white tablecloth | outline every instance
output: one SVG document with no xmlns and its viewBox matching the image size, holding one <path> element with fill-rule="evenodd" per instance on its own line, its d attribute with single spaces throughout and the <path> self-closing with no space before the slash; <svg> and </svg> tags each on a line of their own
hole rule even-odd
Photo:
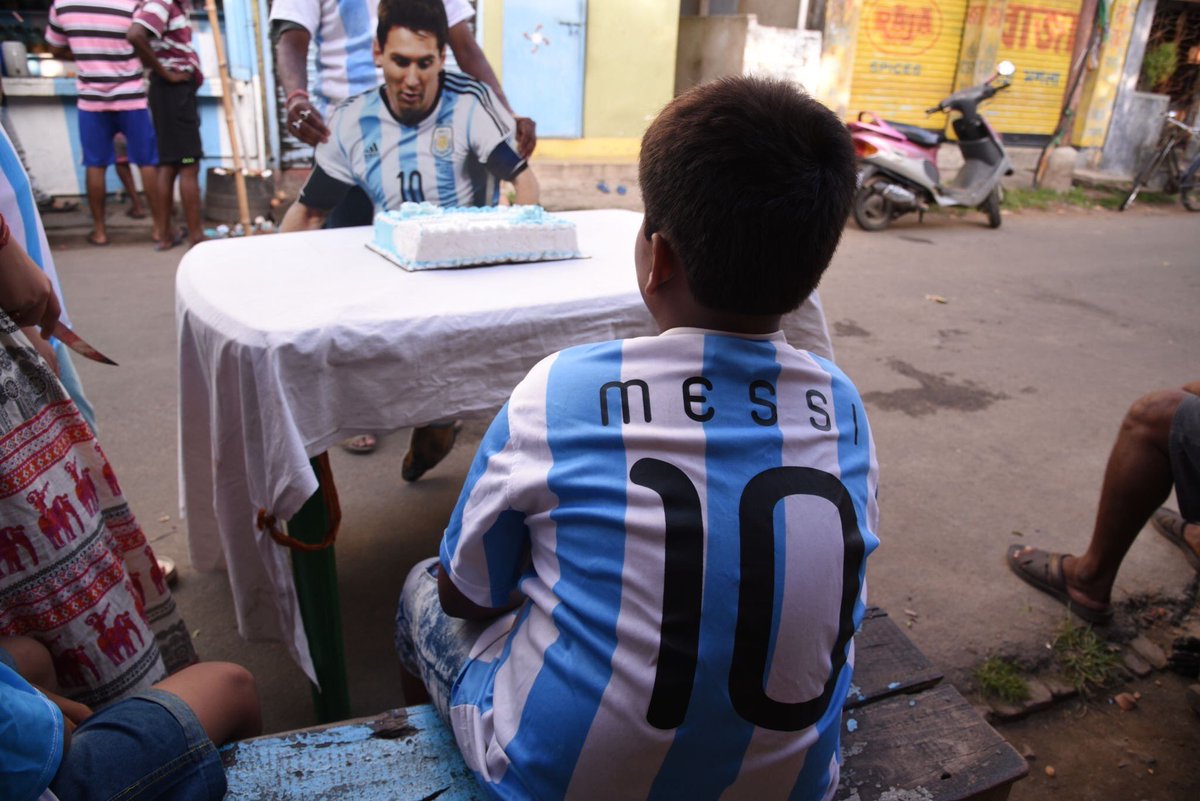
<svg viewBox="0 0 1200 801">
<path fill-rule="evenodd" d="M 632 254 L 641 215 L 630 211 L 606 210 L 563 213 L 577 223 L 583 260 L 408 273 L 366 249 L 369 227 L 212 241 L 193 248 L 181 261 L 175 286 L 180 378 L 181 502 L 192 563 L 198 570 L 229 570 L 240 634 L 249 639 L 282 639 L 311 680 L 315 677 L 299 610 L 288 551 L 255 528 L 256 511 L 264 508 L 281 520 L 289 519 L 318 487 L 308 460 L 348 436 L 493 413 L 532 365 L 550 353 L 575 344 L 655 333 L 636 286 Z M 793 344 L 828 353 L 828 338 L 820 308 L 810 306 L 789 320 Z"/>
</svg>

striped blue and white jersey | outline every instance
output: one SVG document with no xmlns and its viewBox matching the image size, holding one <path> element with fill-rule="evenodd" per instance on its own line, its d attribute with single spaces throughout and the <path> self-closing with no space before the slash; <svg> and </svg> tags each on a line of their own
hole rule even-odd
<svg viewBox="0 0 1200 801">
<path fill-rule="evenodd" d="M 305 28 L 311 36 L 311 52 L 315 58 L 309 69 L 309 91 L 318 110 L 324 116 L 336 104 L 379 85 L 382 81 L 382 75 L 374 63 L 372 47 L 376 37 L 378 0 L 273 0 L 269 18 L 272 23 L 283 21 L 293 22 Z M 444 0 L 449 27 L 473 17 L 475 12 L 466 0 Z"/>
<path fill-rule="evenodd" d="M 4 130 L 0 127 L 0 211 L 9 226 L 13 240 L 19 243 L 29 256 L 49 277 L 62 308 L 60 317 L 65 324 L 71 324 L 57 275 L 54 261 L 37 206 L 28 175 L 12 142 Z"/>
<path fill-rule="evenodd" d="M 527 164 L 515 153 L 515 121 L 486 85 L 458 72 L 442 72 L 438 99 L 424 118 L 413 127 L 399 123 L 387 103 L 383 86 L 364 93 L 336 107 L 329 119 L 330 139 L 316 147 L 315 160 L 321 170 L 336 181 L 362 187 L 374 202 L 376 210 L 397 209 L 402 202 L 428 202 L 445 207 L 496 205 L 499 197 L 499 180 L 512 180 Z"/>
<path fill-rule="evenodd" d="M 839 717 L 851 682 L 854 632 L 865 613 L 865 558 L 877 545 L 877 465 L 870 431 L 857 390 L 834 364 L 789 346 L 782 335 L 743 337 L 693 329 L 674 329 L 661 335 L 571 348 L 546 358 L 519 384 L 481 443 L 441 545 L 440 563 L 455 585 L 474 603 L 495 609 L 519 591 L 526 603 L 482 634 L 453 689 L 450 714 L 454 733 L 469 766 L 496 798 L 831 799 L 839 778 Z"/>
</svg>

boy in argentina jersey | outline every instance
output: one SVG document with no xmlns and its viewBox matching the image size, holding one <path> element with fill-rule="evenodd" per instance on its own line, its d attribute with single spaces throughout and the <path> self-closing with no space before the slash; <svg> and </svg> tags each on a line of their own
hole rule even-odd
<svg viewBox="0 0 1200 801">
<path fill-rule="evenodd" d="M 854 152 L 845 127 L 829 110 L 783 81 L 740 77 L 704 84 L 676 98 L 647 130 L 642 145 L 639 179 L 647 211 L 633 248 L 638 285 L 661 335 L 568 348 L 545 359 L 518 385 L 484 437 L 440 547 L 440 559 L 419 563 L 406 580 L 397 617 L 397 646 L 406 669 L 420 677 L 450 725 L 467 762 L 490 797 L 510 799 L 830 799 L 839 780 L 839 724 L 853 669 L 853 634 L 866 608 L 865 558 L 877 547 L 877 460 L 858 390 L 833 363 L 787 344 L 779 320 L 813 290 L 836 249 L 855 188 Z"/>
<path fill-rule="evenodd" d="M 384 73 L 384 85 L 345 100 L 329 116 L 330 138 L 316 147 L 314 169 L 280 229 L 286 231 L 320 228 L 329 213 L 353 186 L 362 187 L 378 211 L 398 208 L 401 203 L 426 201 L 446 207 L 495 205 L 499 198 L 499 180 L 512 181 L 518 203 L 538 203 L 538 184 L 527 164 L 515 151 L 515 121 L 486 85 L 460 73 L 443 71 L 447 31 L 446 12 L 440 0 L 405 0 L 382 4 L 373 57 Z"/>
</svg>

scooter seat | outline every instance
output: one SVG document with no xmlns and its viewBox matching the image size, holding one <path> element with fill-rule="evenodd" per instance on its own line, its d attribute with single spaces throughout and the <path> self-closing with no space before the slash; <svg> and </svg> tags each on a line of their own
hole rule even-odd
<svg viewBox="0 0 1200 801">
<path fill-rule="evenodd" d="M 910 125 L 891 121 L 886 122 L 913 143 L 923 147 L 934 147 L 946 140 L 943 133 L 930 131 Z"/>
</svg>

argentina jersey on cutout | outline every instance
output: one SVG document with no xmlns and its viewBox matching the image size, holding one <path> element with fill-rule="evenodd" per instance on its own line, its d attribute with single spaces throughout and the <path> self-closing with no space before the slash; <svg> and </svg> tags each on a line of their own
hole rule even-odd
<svg viewBox="0 0 1200 801">
<path fill-rule="evenodd" d="M 500 180 L 511 180 L 526 164 L 516 154 L 512 139 L 516 124 L 486 85 L 459 73 L 442 72 L 438 99 L 427 115 L 413 127 L 401 124 L 388 107 L 382 87 L 363 93 L 336 107 L 330 118 L 331 138 L 316 148 L 316 163 L 333 179 L 362 187 L 379 210 L 397 209 L 402 202 L 428 202 L 445 207 L 494 205 L 498 200 Z"/>
<path fill-rule="evenodd" d="M 499 632 L 495 626 L 477 644 L 452 693 L 451 723 L 468 764 L 496 798 L 609 798 L 619 780 L 621 796 L 633 798 L 831 798 L 837 784 L 840 715 L 853 670 L 852 636 L 866 609 L 865 557 L 877 546 L 877 461 L 858 391 L 832 363 L 790 347 L 781 334 L 752 338 L 679 328 L 659 336 L 570 348 L 543 361 L 523 380 L 484 438 L 442 543 L 440 561 L 460 591 L 480 606 L 500 607 L 516 587 L 529 599 Z"/>
</svg>

